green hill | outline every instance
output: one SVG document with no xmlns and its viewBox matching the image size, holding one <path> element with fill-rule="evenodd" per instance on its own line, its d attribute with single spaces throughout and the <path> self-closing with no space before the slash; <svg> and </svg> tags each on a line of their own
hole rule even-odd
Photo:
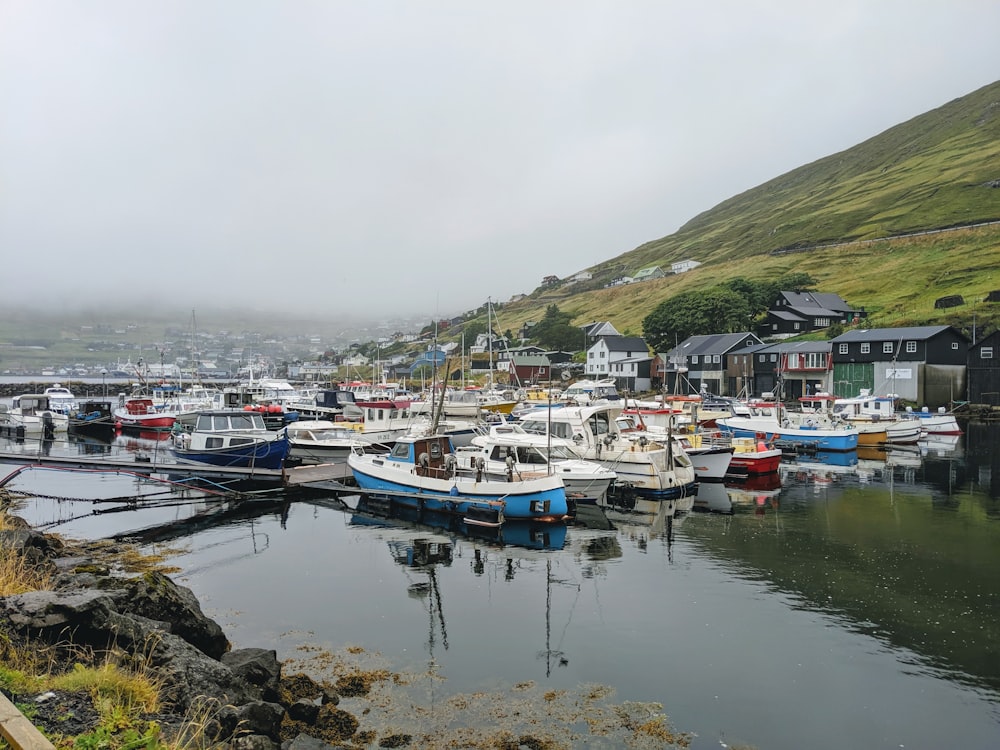
<svg viewBox="0 0 1000 750">
<path fill-rule="evenodd" d="M 838 293 L 850 303 L 871 311 L 870 325 L 929 323 L 967 323 L 975 314 L 983 324 L 1000 322 L 992 304 L 983 302 L 990 292 L 1000 286 L 1000 225 L 981 225 L 1000 220 L 1000 82 L 996 82 L 886 131 L 854 147 L 808 164 L 727 200 L 690 220 L 674 234 L 653 241 L 590 268 L 593 280 L 536 290 L 525 299 L 505 305 L 501 314 L 501 327 L 516 329 L 524 320 L 538 320 L 549 303 L 573 314 L 575 324 L 610 319 L 622 333 L 641 335 L 641 320 L 660 302 L 679 292 L 707 288 L 734 276 L 757 280 L 791 271 L 812 274 L 821 291 Z M 670 264 L 689 258 L 703 265 L 687 273 L 620 287 L 605 288 L 623 270 L 660 266 L 669 272 Z M 962 295 L 967 305 L 945 310 L 934 309 L 934 300 L 945 295 Z M 941 229 L 952 230 L 928 234 L 917 233 Z"/>
</svg>

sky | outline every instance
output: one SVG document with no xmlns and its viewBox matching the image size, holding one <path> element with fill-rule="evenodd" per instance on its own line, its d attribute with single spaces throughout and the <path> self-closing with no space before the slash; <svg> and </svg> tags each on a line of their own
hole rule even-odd
<svg viewBox="0 0 1000 750">
<path fill-rule="evenodd" d="M 180 309 L 226 306 L 372 319 L 393 315 L 447 317 L 535 289 L 546 275 L 565 277 L 673 232 L 700 212 L 799 166 L 842 150 L 1000 78 L 1000 3 L 983 0 L 717 0 L 713 2 L 610 0 L 472 1 L 386 0 L 0 0 L 0 252 L 6 273 L 0 303 L 68 309 L 105 302 L 175 305 Z"/>
</svg>

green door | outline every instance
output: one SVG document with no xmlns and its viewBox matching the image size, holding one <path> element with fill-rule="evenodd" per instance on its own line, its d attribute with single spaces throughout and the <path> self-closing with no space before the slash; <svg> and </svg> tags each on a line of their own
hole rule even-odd
<svg viewBox="0 0 1000 750">
<path fill-rule="evenodd" d="M 873 392 L 874 384 L 874 366 L 870 363 L 839 363 L 834 365 L 833 392 L 836 397 L 848 397 L 857 396 L 863 388 Z"/>
</svg>

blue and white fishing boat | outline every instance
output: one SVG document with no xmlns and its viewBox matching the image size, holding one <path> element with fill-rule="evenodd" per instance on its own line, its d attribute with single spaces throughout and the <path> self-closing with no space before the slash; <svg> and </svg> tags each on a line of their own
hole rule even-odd
<svg viewBox="0 0 1000 750">
<path fill-rule="evenodd" d="M 854 425 L 832 426 L 823 423 L 819 418 L 812 419 L 807 415 L 797 415 L 806 418 L 795 420 L 779 401 L 750 402 L 747 409 L 748 413 L 716 419 L 718 429 L 737 437 L 750 437 L 763 440 L 768 443 L 775 441 L 785 446 L 817 451 L 856 451 L 858 444 L 859 431 Z"/>
<path fill-rule="evenodd" d="M 376 455 L 357 450 L 347 458 L 357 486 L 366 492 L 390 495 L 397 504 L 422 510 L 460 515 L 466 523 L 494 526 L 502 524 L 506 519 L 562 522 L 569 512 L 564 484 L 558 476 L 550 475 L 506 481 L 487 478 L 482 469 L 460 470 L 449 437 L 441 434 L 409 434 L 398 439 L 388 455 Z"/>
<path fill-rule="evenodd" d="M 290 444 L 285 430 L 273 431 L 266 427 L 263 416 L 258 411 L 224 410 L 207 410 L 199 413 L 192 429 L 174 434 L 172 452 L 177 460 L 188 463 L 198 463 L 216 466 L 270 469 L 281 469 L 290 449 Z"/>
</svg>

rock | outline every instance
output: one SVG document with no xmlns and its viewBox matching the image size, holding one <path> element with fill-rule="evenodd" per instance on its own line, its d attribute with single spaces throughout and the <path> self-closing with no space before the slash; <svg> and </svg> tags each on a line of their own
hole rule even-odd
<svg viewBox="0 0 1000 750">
<path fill-rule="evenodd" d="M 241 735 L 230 741 L 230 747 L 234 750 L 276 750 L 280 747 L 279 743 L 263 735 Z"/>
<path fill-rule="evenodd" d="M 316 723 L 320 709 L 319 705 L 307 699 L 300 699 L 287 708 L 287 712 L 289 717 L 293 720 L 312 725 Z"/>
<path fill-rule="evenodd" d="M 266 701 L 278 702 L 281 666 L 274 649 L 246 648 L 224 653 L 221 658 L 222 663 L 229 667 L 239 677 L 251 684 L 261 688 L 262 698 Z"/>
<path fill-rule="evenodd" d="M 204 615 L 196 598 L 191 590 L 178 584 L 160 572 L 151 572 L 135 578 L 122 579 L 126 598 L 120 605 L 121 611 L 138 614 L 156 620 L 165 620 L 172 624 L 171 631 L 212 658 L 219 659 L 230 647 L 228 640 L 217 622 Z"/>
<path fill-rule="evenodd" d="M 302 732 L 292 740 L 286 743 L 282 743 L 282 750 L 328 750 L 333 746 L 323 741 Z"/>
</svg>

